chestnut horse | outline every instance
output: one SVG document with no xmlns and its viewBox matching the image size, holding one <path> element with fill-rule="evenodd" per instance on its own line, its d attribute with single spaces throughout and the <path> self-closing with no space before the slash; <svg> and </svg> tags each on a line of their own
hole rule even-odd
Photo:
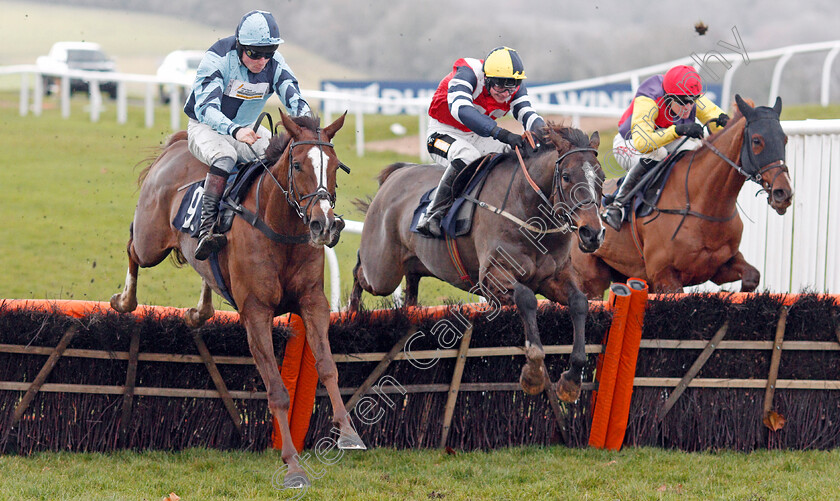
<svg viewBox="0 0 840 501">
<path fill-rule="evenodd" d="M 181 263 L 188 262 L 203 279 L 199 304 L 185 315 L 189 326 L 198 327 L 214 314 L 211 290 L 221 293 L 227 289 L 238 307 L 253 358 L 265 385 L 270 410 L 279 423 L 283 441 L 282 457 L 289 467 L 284 482 L 287 487 L 302 487 L 310 484 L 292 442 L 287 416 L 290 398 L 281 378 L 272 341 L 272 322 L 274 317 L 287 312 L 296 313 L 302 318 L 320 379 L 328 391 L 335 420 L 340 430 L 339 447 L 343 449 L 364 449 L 364 445 L 352 426 L 339 391 L 337 370 L 328 342 L 329 306 L 324 291 L 324 245 L 335 245 L 344 222 L 333 214 L 337 170 L 341 165 L 330 141 L 344 124 L 344 115 L 322 130 L 317 117 L 292 118 L 280 112 L 285 132 L 271 139 L 262 176 L 250 188 L 242 205 L 257 216 L 259 225 L 251 226 L 243 219 L 236 217 L 227 235 L 228 243 L 218 254 L 218 262 L 225 285 L 217 283 L 209 261 L 197 261 L 192 257 L 198 240 L 172 226 L 185 191 L 180 188 L 204 178 L 208 167 L 189 154 L 185 132 L 176 133 L 167 143 L 163 152 L 139 175 L 140 194 L 127 246 L 129 261 L 125 290 L 111 298 L 111 307 L 120 312 L 131 312 L 137 307 L 136 290 L 138 268 L 156 266 L 172 251 Z"/>
<path fill-rule="evenodd" d="M 597 132 L 590 137 L 578 129 L 560 127 L 555 130 L 545 130 L 550 139 L 527 152 L 524 160 L 515 152 L 506 153 L 489 173 L 479 198 L 470 233 L 450 240 L 427 238 L 410 231 L 414 209 L 424 193 L 437 185 L 443 170 L 442 166 L 393 164 L 379 174 L 380 187 L 367 208 L 350 301 L 350 310 L 358 310 L 362 289 L 379 296 L 391 294 L 406 277 L 406 306 L 416 305 L 420 277 L 432 276 L 465 290 L 484 296 L 491 304 L 516 306 L 524 325 L 527 362 L 520 377 L 520 384 L 527 393 L 536 394 L 545 388 L 547 377 L 542 346 L 536 322 L 536 292 L 553 301 L 568 305 L 573 322 L 574 338 L 569 370 L 563 373 L 554 389 L 564 401 L 577 401 L 585 359 L 584 332 L 588 303 L 573 277 L 569 254 L 576 229 L 580 248 L 586 253 L 597 249 L 603 238 L 603 227 L 597 212 L 604 175 L 596 156 L 600 139 Z M 460 259 L 450 257 L 450 248 L 457 248 Z"/>
<path fill-rule="evenodd" d="M 600 299 L 612 281 L 623 281 L 630 277 L 644 278 L 655 292 L 681 292 L 683 287 L 711 281 L 720 284 L 742 280 L 741 291 L 748 292 L 756 290 L 761 273 L 746 261 L 739 249 L 743 227 L 736 205 L 738 195 L 747 178 L 754 181 L 768 194 L 768 204 L 779 214 L 783 214 L 792 203 L 793 190 L 785 160 L 785 146 L 787 138 L 780 125 L 781 99 L 777 98 L 774 107 L 754 107 L 736 94 L 737 110 L 726 127 L 703 141 L 703 146 L 684 155 L 675 165 L 651 214 L 624 224 L 618 233 L 609 227 L 603 246 L 594 253 L 572 252 L 572 259 L 579 283 L 589 298 Z M 610 189 L 616 185 L 611 180 L 604 189 Z"/>
</svg>

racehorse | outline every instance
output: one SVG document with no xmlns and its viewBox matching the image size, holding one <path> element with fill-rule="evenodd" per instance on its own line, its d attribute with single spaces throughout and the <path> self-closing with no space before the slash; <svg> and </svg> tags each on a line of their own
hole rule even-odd
<svg viewBox="0 0 840 501">
<path fill-rule="evenodd" d="M 364 449 L 364 445 L 351 424 L 339 391 L 337 372 L 328 341 L 329 307 L 324 291 L 324 245 L 335 245 L 344 222 L 333 214 L 337 168 L 342 167 L 330 141 L 344 124 L 344 115 L 322 130 L 317 117 L 290 117 L 281 112 L 281 120 L 286 132 L 271 138 L 262 175 L 249 189 L 241 206 L 257 216 L 253 227 L 236 217 L 227 235 L 228 243 L 217 255 L 224 284 L 218 283 L 211 268 L 211 259 L 199 262 L 192 257 L 198 240 L 176 229 L 171 222 L 178 210 L 185 192 L 182 188 L 204 177 L 208 168 L 188 152 L 185 132 L 179 132 L 169 139 L 163 151 L 139 176 L 140 193 L 127 247 L 129 262 L 125 289 L 111 298 L 111 307 L 120 312 L 131 312 L 137 307 L 136 292 L 138 268 L 155 266 L 173 251 L 179 264 L 189 263 L 203 279 L 199 304 L 184 316 L 189 326 L 198 327 L 214 314 L 211 289 L 220 294 L 227 289 L 238 308 L 254 361 L 265 385 L 270 410 L 279 423 L 283 441 L 282 458 L 289 467 L 283 483 L 288 487 L 302 487 L 310 484 L 292 443 L 287 414 L 291 400 L 281 378 L 272 341 L 272 319 L 285 312 L 297 313 L 302 318 L 320 379 L 328 391 L 333 410 L 333 418 L 340 430 L 339 447 L 343 449 Z"/>
<path fill-rule="evenodd" d="M 741 291 L 750 292 L 757 288 L 761 273 L 746 261 L 739 248 L 743 227 L 736 205 L 738 194 L 747 179 L 756 182 L 768 196 L 768 204 L 781 216 L 791 204 L 794 191 L 785 161 L 785 146 L 787 138 L 780 125 L 781 99 L 777 98 L 774 107 L 755 107 L 736 94 L 737 110 L 726 127 L 703 141 L 702 147 L 687 153 L 677 161 L 651 214 L 645 217 L 633 217 L 632 224 L 625 222 L 620 232 L 608 228 L 604 244 L 592 255 L 573 251 L 572 258 L 578 281 L 589 298 L 602 298 L 611 281 L 623 281 L 630 277 L 644 278 L 654 292 L 680 292 L 684 286 L 700 284 L 710 280 L 717 284 L 742 280 Z M 612 180 L 604 188 L 607 192 L 616 186 Z"/>
<path fill-rule="evenodd" d="M 603 227 L 598 215 L 598 206 L 604 175 L 596 156 L 600 140 L 597 132 L 590 137 L 578 129 L 554 126 L 546 131 L 548 139 L 521 157 L 518 149 L 505 154 L 489 173 L 479 196 L 481 209 L 476 208 L 470 233 L 453 239 L 425 238 L 410 230 L 414 210 L 424 193 L 437 185 L 444 169 L 440 166 L 395 163 L 382 170 L 378 178 L 380 186 L 367 208 L 350 301 L 350 311 L 358 310 L 362 289 L 374 295 L 389 295 L 406 278 L 406 306 L 416 305 L 420 277 L 433 276 L 457 287 L 484 296 L 490 304 L 515 305 L 523 322 L 526 338 L 526 362 L 520 377 L 520 384 L 527 393 L 536 394 L 545 388 L 547 377 L 543 349 L 536 323 L 536 292 L 553 301 L 568 305 L 573 322 L 574 338 L 569 370 L 563 373 L 554 389 L 564 401 L 575 401 L 579 397 L 582 369 L 585 363 L 584 332 L 588 303 L 573 278 L 569 253 L 575 229 L 581 251 L 591 252 L 597 249 L 603 238 Z M 447 258 L 453 245 L 459 258 Z"/>
</svg>

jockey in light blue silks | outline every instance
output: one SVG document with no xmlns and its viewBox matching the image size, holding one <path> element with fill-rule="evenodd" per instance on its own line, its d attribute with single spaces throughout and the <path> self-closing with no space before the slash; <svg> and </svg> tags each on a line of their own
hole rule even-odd
<svg viewBox="0 0 840 501">
<path fill-rule="evenodd" d="M 279 32 L 279 28 L 272 14 L 262 11 L 251 11 L 241 18 L 234 35 L 219 40 L 208 49 L 199 65 L 195 82 L 184 109 L 189 119 L 188 130 L 188 149 L 195 157 L 210 167 L 205 181 L 199 239 L 195 254 L 195 259 L 204 260 L 224 246 L 224 238 L 211 232 L 217 220 L 219 202 L 228 177 L 238 161 L 251 162 L 263 157 L 271 134 L 266 128 L 260 127 L 256 133 L 252 128 L 270 95 L 277 93 L 289 113 L 294 116 L 312 114 L 309 105 L 301 96 L 297 80 L 282 56 L 276 50 L 282 42 Z"/>
</svg>

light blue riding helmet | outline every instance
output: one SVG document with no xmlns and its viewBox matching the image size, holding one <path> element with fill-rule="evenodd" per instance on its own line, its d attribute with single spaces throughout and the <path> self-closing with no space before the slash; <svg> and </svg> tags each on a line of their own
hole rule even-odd
<svg viewBox="0 0 840 501">
<path fill-rule="evenodd" d="M 236 40 L 243 46 L 275 46 L 284 42 L 279 33 L 279 27 L 271 13 L 265 11 L 255 10 L 244 15 L 237 26 L 236 33 Z"/>
</svg>

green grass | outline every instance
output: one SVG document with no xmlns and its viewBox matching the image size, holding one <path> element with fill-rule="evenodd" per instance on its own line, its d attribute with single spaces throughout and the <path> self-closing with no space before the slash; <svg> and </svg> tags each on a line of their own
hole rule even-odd
<svg viewBox="0 0 840 501">
<path fill-rule="evenodd" d="M 647 448 L 627 448 L 617 453 L 602 450 L 528 447 L 450 455 L 440 451 L 399 451 L 384 449 L 330 455 L 333 464 L 324 464 L 308 450 L 313 486 L 303 492 L 276 491 L 272 482 L 275 473 L 283 471 L 278 451 L 254 453 L 193 449 L 177 453 L 153 452 L 100 454 L 44 453 L 28 457 L 0 457 L 0 498 L 20 500 L 161 499 L 172 491 L 185 500 L 246 499 L 250 501 L 284 499 L 341 500 L 506 500 L 510 499 L 623 500 L 812 500 L 837 498 L 836 481 L 840 473 L 837 451 L 763 451 L 747 454 L 728 452 L 687 453 Z"/>
<path fill-rule="evenodd" d="M 167 108 L 156 109 L 155 128 L 145 129 L 142 108 L 129 105 L 128 124 L 117 124 L 115 106 L 109 102 L 98 123 L 92 123 L 85 109 L 87 98 L 79 95 L 72 100 L 71 117 L 61 118 L 56 97 L 46 98 L 43 116 L 17 116 L 17 93 L 0 93 L 0 109 L 5 110 L 0 121 L 0 133 L 8 146 L 0 151 L 0 181 L 5 201 L 0 206 L 0 270 L 0 298 L 70 299 L 106 301 L 122 288 L 127 264 L 125 246 L 138 195 L 136 181 L 139 172 L 169 135 Z M 363 220 L 362 216 L 350 202 L 355 198 L 371 197 L 378 187 L 374 177 L 384 167 L 396 161 L 419 161 L 415 157 L 386 152 L 369 152 L 362 158 L 355 156 L 355 118 L 349 114 L 345 125 L 335 139 L 338 156 L 353 169 L 351 175 L 340 172 L 337 211 L 348 219 Z M 194 306 L 198 299 L 201 279 L 189 268 L 177 269 L 167 261 L 154 268 L 140 270 L 138 296 L 140 303 L 184 307 Z M 347 233 L 335 250 L 339 258 L 343 298 L 349 290 L 360 237 Z M 396 121 L 405 125 L 410 134 L 417 134 L 416 117 L 365 116 L 366 138 L 372 141 L 392 137 L 387 126 Z M 426 304 L 441 304 L 447 296 L 468 297 L 455 288 L 432 279 L 424 279 L 421 300 Z M 380 302 L 367 296 L 367 304 L 375 306 Z M 217 308 L 229 309 L 216 297 Z"/>
<path fill-rule="evenodd" d="M 0 150 L 0 183 L 5 200 L 0 206 L 0 270 L 0 298 L 107 300 L 122 288 L 126 267 L 125 245 L 137 198 L 136 180 L 140 169 L 168 136 L 168 108 L 157 108 L 154 128 L 144 128 L 142 107 L 129 105 L 128 124 L 116 124 L 115 104 L 108 102 L 99 122 L 92 123 L 86 110 L 86 96 L 74 97 L 70 119 L 61 118 L 56 97 L 46 98 L 43 117 L 17 116 L 17 93 L 0 93 L 0 132 L 7 147 Z M 377 191 L 376 174 L 386 165 L 398 161 L 418 161 L 417 157 L 368 150 L 360 159 L 355 150 L 355 117 L 349 114 L 345 125 L 335 139 L 338 156 L 353 169 L 350 175 L 339 173 L 337 212 L 352 220 L 364 219 L 350 201 L 371 196 Z M 196 304 L 201 281 L 190 268 L 177 269 L 166 261 L 154 268 L 140 270 L 138 297 L 141 303 L 186 307 Z M 365 116 L 365 137 L 370 142 L 394 137 L 387 128 L 396 121 L 407 127 L 409 135 L 418 134 L 416 116 Z M 360 237 L 346 233 L 336 250 L 339 260 L 343 299 L 348 293 Z M 468 295 L 433 278 L 422 280 L 420 301 L 426 305 L 444 303 L 448 298 L 467 299 Z M 826 107 L 791 107 L 783 109 L 783 119 L 840 116 L 840 106 Z M 612 131 L 602 131 L 601 162 L 608 162 Z M 365 301 L 371 307 L 377 307 L 381 301 L 366 294 Z M 216 306 L 229 309 L 216 297 Z"/>
</svg>

